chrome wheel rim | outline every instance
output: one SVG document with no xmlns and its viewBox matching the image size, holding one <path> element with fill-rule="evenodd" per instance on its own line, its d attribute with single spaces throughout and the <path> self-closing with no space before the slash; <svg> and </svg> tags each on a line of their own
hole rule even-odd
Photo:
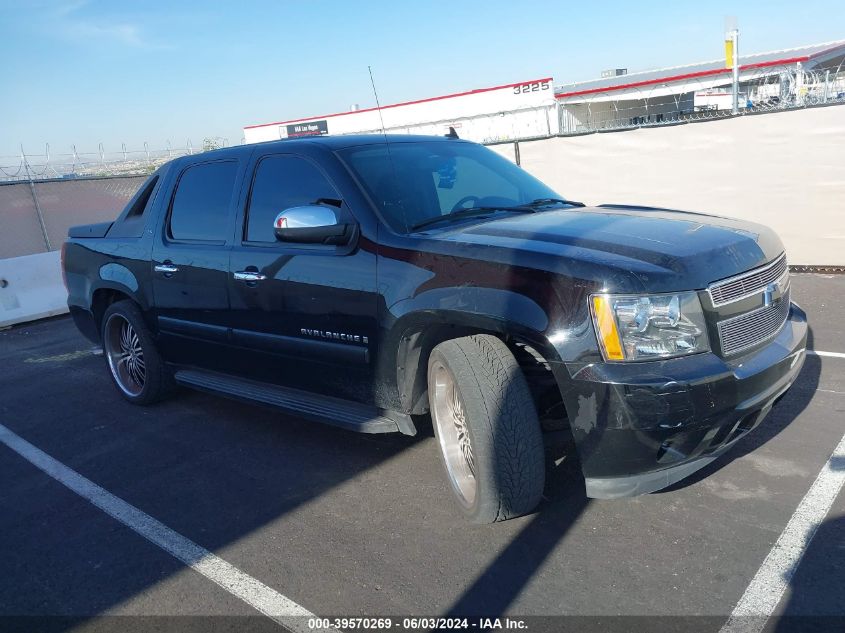
<svg viewBox="0 0 845 633">
<path fill-rule="evenodd" d="M 432 409 L 432 416 L 439 445 L 451 484 L 461 504 L 466 508 L 470 508 L 475 501 L 477 490 L 476 469 L 468 427 L 466 421 L 466 410 L 452 373 L 441 361 L 435 361 L 431 369 Z"/>
<path fill-rule="evenodd" d="M 114 314 L 109 317 L 104 329 L 104 349 L 111 372 L 118 387 L 127 395 L 133 397 L 139 396 L 144 388 L 146 375 L 143 351 L 138 333 L 127 319 L 119 314 Z"/>
</svg>

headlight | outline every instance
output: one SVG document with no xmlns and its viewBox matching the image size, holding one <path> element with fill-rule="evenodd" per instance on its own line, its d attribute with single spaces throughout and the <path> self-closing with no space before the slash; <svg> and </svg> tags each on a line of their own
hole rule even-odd
<svg viewBox="0 0 845 633">
<path fill-rule="evenodd" d="M 591 308 L 600 348 L 607 361 L 631 361 L 675 357 L 709 350 L 704 317 L 698 297 L 695 292 L 644 296 L 600 294 L 591 296 Z"/>
</svg>

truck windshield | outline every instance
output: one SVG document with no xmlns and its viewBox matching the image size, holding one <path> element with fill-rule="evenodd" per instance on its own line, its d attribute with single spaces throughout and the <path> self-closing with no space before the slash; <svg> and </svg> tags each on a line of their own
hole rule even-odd
<svg viewBox="0 0 845 633">
<path fill-rule="evenodd" d="M 561 199 L 560 195 L 505 158 L 485 147 L 472 143 L 455 141 L 406 142 L 399 141 L 389 144 L 375 144 L 347 148 L 338 152 L 372 199 L 386 222 L 397 232 L 410 232 L 416 227 L 435 225 L 431 220 L 458 211 L 482 208 L 492 215 L 496 210 L 531 204 L 540 199 Z M 477 218 L 486 216 L 470 212 L 453 215 L 458 218 Z"/>
</svg>

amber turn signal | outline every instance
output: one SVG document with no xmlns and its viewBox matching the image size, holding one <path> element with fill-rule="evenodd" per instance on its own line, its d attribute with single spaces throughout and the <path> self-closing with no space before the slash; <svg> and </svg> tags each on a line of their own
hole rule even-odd
<svg viewBox="0 0 845 633">
<path fill-rule="evenodd" d="M 624 354 L 621 345 L 621 341 L 617 327 L 616 320 L 607 297 L 598 295 L 600 296 L 593 296 L 593 308 L 597 329 L 598 339 L 604 355 L 607 360 L 624 360 Z"/>
</svg>

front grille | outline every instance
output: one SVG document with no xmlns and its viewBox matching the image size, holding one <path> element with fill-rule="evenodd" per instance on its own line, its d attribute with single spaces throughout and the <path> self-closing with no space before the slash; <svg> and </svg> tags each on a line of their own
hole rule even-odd
<svg viewBox="0 0 845 633">
<path fill-rule="evenodd" d="M 765 306 L 719 322 L 718 327 L 720 341 L 723 354 L 728 355 L 736 354 L 768 340 L 778 333 L 786 321 L 790 306 L 790 293 L 788 287 L 781 298 L 770 306 Z"/>
<path fill-rule="evenodd" d="M 767 285 L 781 278 L 787 272 L 787 263 L 785 253 L 775 261 L 765 266 L 713 284 L 708 289 L 715 308 L 761 292 Z"/>
</svg>

